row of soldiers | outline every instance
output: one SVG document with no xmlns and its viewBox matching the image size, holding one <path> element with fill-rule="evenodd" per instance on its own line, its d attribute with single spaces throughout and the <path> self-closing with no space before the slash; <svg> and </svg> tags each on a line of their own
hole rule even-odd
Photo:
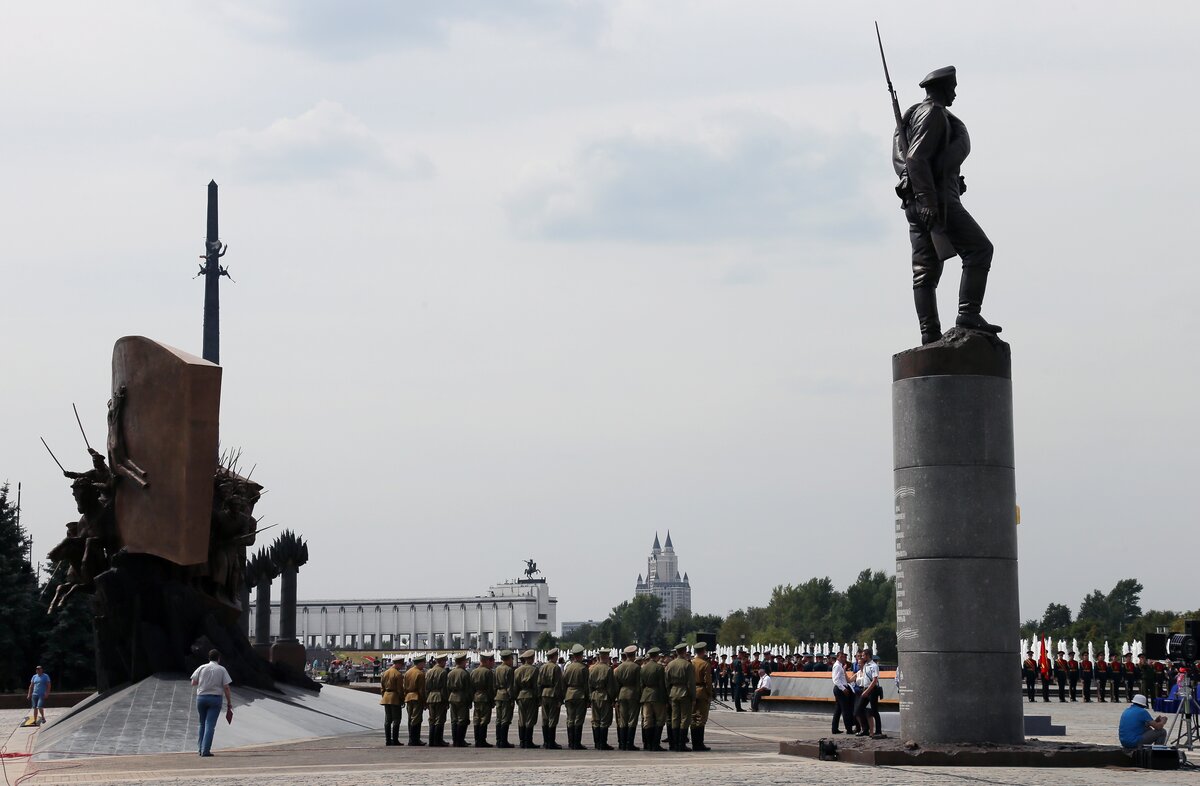
<svg viewBox="0 0 1200 786">
<path fill-rule="evenodd" d="M 428 746 L 437 747 L 466 747 L 467 726 L 473 726 L 474 747 L 561 749 L 555 738 L 561 709 L 565 707 L 568 749 L 581 750 L 585 716 L 590 707 L 594 749 L 613 750 L 607 739 L 615 718 L 619 750 L 636 751 L 635 738 L 640 715 L 643 749 L 660 752 L 664 727 L 670 751 L 708 751 L 704 738 L 713 691 L 712 670 L 704 642 L 694 644 L 695 656 L 690 658 L 687 644 L 679 644 L 670 655 L 653 646 L 639 659 L 636 646 L 626 646 L 615 668 L 607 651 L 602 651 L 596 663 L 586 665 L 581 645 L 571 647 L 565 668 L 559 665 L 560 650 L 550 649 L 545 664 L 534 665 L 535 651 L 501 650 L 498 666 L 493 655 L 482 656 L 480 665 L 468 672 L 466 652 L 453 655 L 454 667 L 446 669 L 450 655 L 435 654 L 428 669 L 426 655 L 415 656 L 411 667 L 403 671 L 403 658 L 397 657 L 381 678 L 386 744 L 398 747 L 403 710 L 408 712 L 408 745 L 422 747 L 421 730 L 426 714 L 429 722 Z M 507 741 L 516 708 L 519 740 L 517 747 Z M 495 747 L 486 740 L 494 709 L 496 718 Z M 533 742 L 540 709 L 543 744 Z M 443 739 L 448 714 L 451 727 L 451 743 Z M 519 657 L 520 665 L 514 668 L 514 657 Z"/>
<path fill-rule="evenodd" d="M 1056 682 L 1059 701 L 1066 703 L 1068 694 L 1071 702 L 1077 701 L 1079 685 L 1082 681 L 1083 702 L 1091 702 L 1092 682 L 1098 682 L 1097 698 L 1104 703 L 1110 690 L 1112 702 L 1119 702 L 1122 685 L 1128 698 L 1132 698 L 1138 691 L 1149 697 L 1160 695 L 1168 677 L 1162 662 L 1148 662 L 1145 655 L 1139 655 L 1135 664 L 1132 654 L 1125 654 L 1123 662 L 1114 654 L 1109 661 L 1099 658 L 1094 663 L 1085 655 L 1082 660 L 1076 660 L 1074 651 L 1058 651 L 1056 659 L 1045 668 L 1041 667 L 1030 649 L 1022 666 L 1022 675 L 1026 685 L 1028 701 L 1035 702 L 1035 685 L 1040 675 L 1042 700 L 1049 703 L 1051 684 Z"/>
</svg>

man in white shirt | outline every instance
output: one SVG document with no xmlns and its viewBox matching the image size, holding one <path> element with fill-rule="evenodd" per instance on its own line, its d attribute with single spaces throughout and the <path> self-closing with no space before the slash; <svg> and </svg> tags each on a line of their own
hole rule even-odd
<svg viewBox="0 0 1200 786">
<path fill-rule="evenodd" d="M 839 734 L 843 732 L 839 728 L 839 719 L 843 721 L 846 729 L 846 733 L 854 733 L 853 713 L 854 697 L 853 689 L 846 677 L 846 656 L 844 652 L 839 652 L 832 668 L 833 693 L 835 700 L 835 710 L 832 723 L 832 734 Z"/>
<path fill-rule="evenodd" d="M 200 757 L 211 757 L 211 747 L 217 721 L 219 717 L 223 694 L 227 706 L 226 717 L 228 722 L 232 722 L 231 678 L 227 670 L 219 664 L 220 654 L 214 649 L 209 652 L 209 662 L 197 668 L 191 677 L 191 684 L 197 688 L 197 709 L 199 717 L 198 747 Z"/>
<path fill-rule="evenodd" d="M 757 686 L 751 698 L 751 710 L 757 713 L 761 697 L 771 695 L 771 675 L 760 668 L 758 679 Z"/>
<path fill-rule="evenodd" d="M 863 689 L 856 702 L 855 713 L 859 728 L 858 736 L 870 735 L 876 737 L 881 736 L 880 720 L 878 709 L 878 698 L 881 691 L 879 687 L 879 675 L 880 671 L 878 665 L 873 659 L 871 650 L 867 648 L 862 650 L 860 657 L 861 664 L 859 681 L 863 684 Z"/>
</svg>

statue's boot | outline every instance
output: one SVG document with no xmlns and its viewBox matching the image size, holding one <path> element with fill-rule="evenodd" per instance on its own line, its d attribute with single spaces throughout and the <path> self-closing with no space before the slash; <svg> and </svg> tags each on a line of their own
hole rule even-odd
<svg viewBox="0 0 1200 786">
<path fill-rule="evenodd" d="M 935 288 L 931 286 L 914 287 L 914 299 L 923 345 L 938 341 L 942 335 Z"/>
<path fill-rule="evenodd" d="M 959 300 L 959 311 L 956 323 L 958 327 L 996 334 L 1003 330 L 1000 326 L 989 323 L 980 314 L 988 277 L 989 270 L 977 267 L 964 267 L 961 274 Z"/>
</svg>

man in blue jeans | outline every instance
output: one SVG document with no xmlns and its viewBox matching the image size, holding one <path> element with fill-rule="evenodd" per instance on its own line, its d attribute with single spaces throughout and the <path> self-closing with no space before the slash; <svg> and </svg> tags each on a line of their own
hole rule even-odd
<svg viewBox="0 0 1200 786">
<path fill-rule="evenodd" d="M 214 649 L 209 651 L 209 662 L 197 668 L 191 677 L 191 684 L 197 688 L 197 709 L 199 718 L 198 741 L 199 756 L 212 757 L 211 748 L 216 726 L 220 713 L 223 694 L 227 706 L 226 717 L 228 722 L 232 722 L 231 678 L 227 670 L 219 664 L 220 654 Z"/>
<path fill-rule="evenodd" d="M 43 669 L 40 665 L 36 667 L 35 673 L 31 679 L 27 692 L 27 698 L 31 703 L 32 712 L 31 717 L 33 723 L 45 723 L 44 703 L 51 690 L 51 681 L 48 675 L 44 673 Z"/>
<path fill-rule="evenodd" d="M 1132 699 L 1130 706 L 1123 711 L 1119 721 L 1118 735 L 1121 746 L 1127 749 L 1133 749 L 1155 744 L 1164 744 L 1167 732 L 1164 727 L 1167 720 L 1164 716 L 1152 717 L 1147 708 L 1147 697 L 1142 694 L 1135 694 Z"/>
</svg>

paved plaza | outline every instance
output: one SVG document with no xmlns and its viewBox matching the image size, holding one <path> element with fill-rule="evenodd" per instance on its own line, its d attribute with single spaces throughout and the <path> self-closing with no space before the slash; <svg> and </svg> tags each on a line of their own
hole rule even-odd
<svg viewBox="0 0 1200 786">
<path fill-rule="evenodd" d="M 491 786 L 579 784 L 583 786 L 636 786 L 640 784 L 677 784 L 691 786 L 754 784 L 1011 784 L 1015 786 L 1151 783 L 1155 784 L 1198 783 L 1195 772 L 1151 772 L 1127 769 L 1065 769 L 866 767 L 778 755 L 779 741 L 820 737 L 829 733 L 829 715 L 800 713 L 738 713 L 714 708 L 706 741 L 714 750 L 704 754 L 474 749 L 386 748 L 379 732 L 225 751 L 207 760 L 191 754 L 162 754 L 150 756 L 94 756 L 55 761 L 32 761 L 22 758 L 3 759 L 5 781 L 41 786 L 48 784 L 176 784 L 180 786 L 222 786 L 226 784 L 342 786 L 408 784 L 432 786 Z M 1067 725 L 1068 741 L 1113 744 L 1117 717 L 1126 704 L 1042 704 L 1025 705 L 1027 712 L 1042 714 L 1048 709 L 1055 723 Z M 32 750 L 31 730 L 17 729 L 22 712 L 0 711 L 8 753 Z M 50 721 L 67 711 L 50 709 L 46 714 Z"/>
</svg>

